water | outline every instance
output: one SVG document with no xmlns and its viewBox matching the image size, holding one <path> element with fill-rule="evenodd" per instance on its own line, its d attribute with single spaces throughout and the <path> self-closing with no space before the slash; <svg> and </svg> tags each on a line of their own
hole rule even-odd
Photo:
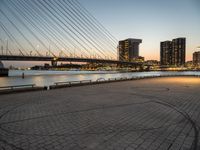
<svg viewBox="0 0 200 150">
<path fill-rule="evenodd" d="M 10 70 L 9 73 L 9 77 L 1 77 L 0 80 L 0 87 L 3 86 L 23 85 L 24 84 L 35 84 L 38 86 L 47 86 L 52 85 L 56 82 L 74 81 L 85 80 L 90 80 L 95 81 L 100 78 L 104 78 L 105 80 L 109 78 L 114 78 L 125 77 L 129 78 L 134 77 L 144 76 L 161 75 L 200 75 L 200 71 L 193 71 L 173 72 L 163 72 L 159 71 L 155 72 L 141 72 L 121 73 L 113 71 L 34 71 L 30 70 L 25 71 L 17 70 Z M 23 80 L 21 76 L 24 71 L 25 77 Z"/>
</svg>

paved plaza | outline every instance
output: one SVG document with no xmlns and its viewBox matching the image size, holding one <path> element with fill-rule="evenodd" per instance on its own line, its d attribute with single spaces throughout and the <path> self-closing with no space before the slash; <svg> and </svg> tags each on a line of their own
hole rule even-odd
<svg viewBox="0 0 200 150">
<path fill-rule="evenodd" d="M 32 92 L 4 95 L 0 95 L 0 149 L 5 150 L 200 150 L 200 139 L 199 135 L 200 123 L 200 78 L 186 77 L 162 77 L 164 78 L 145 79 L 130 81 L 103 84 L 59 89 L 55 90 Z"/>
</svg>

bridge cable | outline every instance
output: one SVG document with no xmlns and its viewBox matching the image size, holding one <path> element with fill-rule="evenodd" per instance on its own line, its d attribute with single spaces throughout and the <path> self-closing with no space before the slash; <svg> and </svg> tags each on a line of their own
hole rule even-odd
<svg viewBox="0 0 200 150">
<path fill-rule="evenodd" d="M 43 12 L 45 12 L 47 16 L 57 23 L 57 26 L 58 24 L 60 28 L 64 31 L 69 34 L 71 38 L 75 41 L 81 46 L 90 54 L 91 54 L 90 51 L 88 51 L 86 47 L 81 43 L 78 41 L 80 40 L 82 40 L 78 38 L 79 40 L 78 40 L 70 33 L 71 31 L 73 34 L 73 31 L 69 29 L 70 31 L 70 32 L 65 29 L 63 26 L 61 26 L 59 22 L 61 22 L 66 28 L 66 26 L 63 21 L 58 18 L 53 14 L 51 13 L 53 12 L 50 12 L 52 15 L 51 17 L 46 10 L 43 9 L 45 8 L 45 9 L 47 9 L 49 11 L 48 8 L 46 8 L 47 7 L 43 5 L 44 6 L 42 6 L 38 5 L 38 0 L 37 2 L 33 0 L 34 1 L 30 1 L 32 2 L 42 10 L 44 11 Z M 44 7 L 44 8 L 41 8 L 43 7 Z"/>
<path fill-rule="evenodd" d="M 65 19 L 65 18 L 61 18 L 68 23 L 69 26 L 70 26 L 72 29 L 74 29 L 82 38 L 85 39 L 85 40 L 96 48 L 95 45 L 92 44 L 92 42 L 88 40 L 88 39 L 83 35 L 83 33 L 80 32 L 80 31 L 78 31 L 78 29 L 76 29 L 76 27 L 74 26 L 74 24 L 71 24 L 72 23 Z M 50 12 L 52 12 L 51 10 L 53 10 L 53 12 L 56 12 L 58 14 L 58 11 L 54 9 L 55 6 L 53 7 L 49 3 L 46 2 L 46 0 L 43 0 L 43 2 L 45 2 L 46 4 L 45 6 L 47 5 L 47 6 L 49 6 L 47 7 L 48 10 L 49 10 Z M 100 52 L 102 55 L 105 56 L 105 54 L 101 52 Z M 50 9 L 48 9 L 48 7 L 51 8 L 51 10 Z M 79 36 L 73 31 L 76 34 L 76 36 Z M 64 22 L 61 20 L 61 22 Z M 67 19 L 69 19 L 68 17 Z M 71 19 L 70 21 L 72 21 Z M 65 25 L 65 23 L 63 23 Z M 51 13 L 54 14 L 54 13 Z M 86 45 L 86 42 L 85 42 Z M 69 27 L 68 28 L 69 29 Z M 60 11 L 60 10 L 59 10 Z M 62 12 L 61 12 L 62 13 Z M 65 16 L 66 17 L 66 16 Z M 67 27 L 67 26 L 66 26 Z M 80 28 L 79 28 L 80 29 Z"/>
<path fill-rule="evenodd" d="M 7 35 L 13 42 L 14 39 L 15 43 L 17 43 L 19 50 L 20 48 L 27 54 L 28 54 L 24 48 L 17 40 L 9 31 L 3 24 L 3 23 L 0 22 L 0 25 L 1 27 Z"/>
<path fill-rule="evenodd" d="M 100 37 L 103 39 L 104 39 L 108 38 L 103 34 L 99 34 L 102 33 L 101 29 L 97 28 L 94 24 L 92 20 L 87 17 L 84 13 L 81 12 L 83 11 L 79 11 L 81 10 L 76 7 L 78 6 L 75 6 L 74 2 L 66 1 L 68 2 L 64 1 L 63 2 L 69 6 L 70 3 L 71 7 L 73 7 L 73 10 L 83 21 L 84 22 L 86 23 L 91 27 L 89 28 L 96 32 L 99 36 Z M 109 46 L 111 43 L 113 43 L 111 42 L 113 41 L 109 42 L 106 40 Z M 115 50 L 115 46 L 112 45 L 112 46 Z M 116 55 L 116 53 L 113 54 Z"/>
<path fill-rule="evenodd" d="M 91 39 L 95 39 L 95 41 L 99 43 L 98 46 L 101 47 L 99 48 L 103 50 L 101 46 L 99 46 L 99 44 L 102 45 L 104 45 L 104 49 L 106 44 L 101 42 L 102 41 L 98 41 L 97 34 L 95 33 L 98 33 L 93 31 L 95 30 L 92 30 L 92 26 L 90 25 L 85 21 L 84 20 L 83 16 L 82 18 L 81 16 L 70 4 L 66 3 L 62 3 L 62 1 L 58 1 L 60 0 L 54 2 L 57 3 L 69 16 L 75 20 L 76 20 L 76 21 L 78 25 L 79 26 L 86 32 L 88 33 L 86 34 L 87 36 L 90 35 L 88 36 L 93 38 Z M 68 11 L 66 11 L 66 8 L 68 8 Z M 106 53 L 108 52 L 107 50 Z"/>
<path fill-rule="evenodd" d="M 79 9 L 81 13 L 82 12 L 86 17 L 87 18 L 92 21 L 89 21 L 101 32 L 107 36 L 114 44 L 115 45 L 118 41 L 103 25 L 86 9 L 78 0 L 77 0 L 74 0 L 70 2 L 78 7 L 78 11 Z"/>
<path fill-rule="evenodd" d="M 10 24 L 11 22 L 11 24 L 20 34 L 28 43 L 37 53 L 40 57 L 41 55 L 35 48 L 32 44 L 25 36 L 19 29 L 9 18 L 0 8 L 0 11 L 3 15 L 9 22 Z"/>
<path fill-rule="evenodd" d="M 12 5 L 12 3 L 18 13 L 21 14 L 22 14 L 22 15 L 26 20 L 29 24 L 30 24 L 38 31 L 39 31 L 40 34 L 47 40 L 53 43 L 54 43 L 54 44 L 58 50 L 60 49 L 46 34 L 39 28 L 35 25 L 35 23 L 31 21 L 32 20 L 27 17 L 28 16 L 23 15 L 25 14 L 22 12 L 26 10 L 21 11 L 21 9 L 18 9 L 16 5 L 11 2 L 10 4 Z M 31 16 L 30 13 L 29 15 Z"/>
<path fill-rule="evenodd" d="M 22 1 L 18 2 L 23 6 L 24 6 L 24 9 L 28 9 L 29 11 L 31 10 L 33 11 L 29 13 L 31 14 L 35 14 L 36 15 L 35 18 L 38 18 L 35 20 L 39 20 L 40 24 L 41 23 L 43 22 L 41 21 L 46 22 L 42 25 L 46 27 L 44 28 L 49 30 L 46 30 L 51 33 L 53 35 L 54 39 L 59 39 L 55 41 L 60 42 L 66 47 L 68 47 L 63 41 L 62 37 L 60 36 L 59 38 L 59 35 L 63 34 L 66 39 L 68 40 L 66 41 L 71 43 L 68 43 L 75 47 L 79 47 L 64 34 L 60 30 L 57 26 L 53 25 L 55 24 L 45 16 L 42 13 L 38 8 L 34 8 L 33 4 L 32 7 L 29 7 L 29 5 L 22 5 L 26 3 L 25 2 L 23 3 L 20 2 Z M 87 54 L 84 54 L 84 56 L 88 57 Z M 57 32 L 58 32 L 58 35 L 54 34 Z M 39 17 L 41 19 L 38 19 Z M 51 26 L 49 25 L 50 23 L 51 25 Z"/>
<path fill-rule="evenodd" d="M 19 20 L 20 23 L 34 36 L 40 43 L 44 48 L 48 49 L 48 47 L 43 43 L 45 42 L 41 41 L 39 37 L 25 24 L 23 20 L 22 22 L 22 19 L 15 13 L 13 11 L 8 5 L 6 5 L 7 7 L 16 19 Z M 54 53 L 50 51 L 53 57 L 56 57 Z M 41 57 L 41 54 L 40 55 Z"/>
<path fill-rule="evenodd" d="M 72 19 L 71 19 L 67 16 L 65 15 L 68 14 L 69 16 L 69 13 L 64 9 L 63 8 L 60 4 L 56 3 L 60 6 L 60 9 L 61 7 L 63 11 L 64 10 L 65 13 L 61 12 L 61 10 L 58 9 L 69 21 L 73 23 L 75 29 L 76 28 L 77 28 L 77 32 L 79 32 L 80 29 L 81 32 L 80 33 L 82 37 L 86 39 L 87 43 L 88 42 L 102 54 L 105 56 L 104 52 L 101 50 L 103 48 L 95 42 L 91 37 L 91 35 L 88 36 L 88 32 L 87 34 L 82 28 L 81 30 L 82 25 L 80 23 L 76 22 L 76 18 Z M 56 5 L 53 6 L 56 8 Z"/>
</svg>

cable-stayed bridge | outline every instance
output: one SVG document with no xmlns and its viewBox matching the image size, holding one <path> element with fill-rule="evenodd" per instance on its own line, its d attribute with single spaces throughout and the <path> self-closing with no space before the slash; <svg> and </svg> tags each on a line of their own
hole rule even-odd
<svg viewBox="0 0 200 150">
<path fill-rule="evenodd" d="M 0 60 L 34 61 L 64 61 L 104 63 L 139 65 L 139 64 L 131 62 L 123 62 L 117 61 L 117 45 L 118 41 L 95 17 L 77 0 L 0 0 L 0 42 L 1 49 Z"/>
</svg>

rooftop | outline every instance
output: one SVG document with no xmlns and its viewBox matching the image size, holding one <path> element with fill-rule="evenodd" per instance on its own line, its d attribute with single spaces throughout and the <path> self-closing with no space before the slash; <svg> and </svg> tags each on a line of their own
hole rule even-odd
<svg viewBox="0 0 200 150">
<path fill-rule="evenodd" d="M 126 40 L 134 42 L 142 43 L 142 39 L 130 38 L 123 40 L 120 41 L 128 41 Z"/>
</svg>

